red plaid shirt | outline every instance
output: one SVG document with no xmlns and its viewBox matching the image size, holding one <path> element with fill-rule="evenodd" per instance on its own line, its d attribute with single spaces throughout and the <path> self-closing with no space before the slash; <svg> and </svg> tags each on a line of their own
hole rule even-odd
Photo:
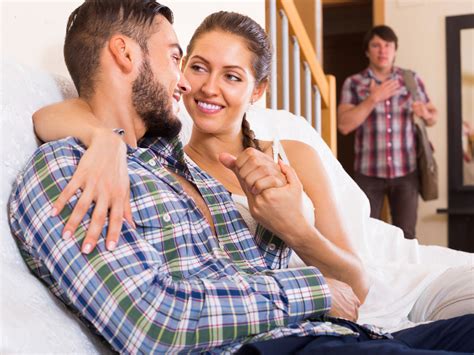
<svg viewBox="0 0 474 355">
<path fill-rule="evenodd" d="M 394 66 L 390 79 L 398 80 L 400 88 L 398 93 L 387 100 L 377 103 L 374 109 L 363 123 L 356 129 L 355 138 L 355 160 L 354 167 L 355 171 L 367 176 L 386 178 L 394 178 L 404 176 L 416 170 L 416 146 L 414 125 L 412 119 L 412 107 L 413 99 L 406 86 L 403 77 L 403 69 Z M 346 79 L 343 85 L 340 103 L 358 105 L 370 95 L 369 85 L 373 78 L 377 84 L 381 83 L 369 68 Z M 414 73 L 420 100 L 426 103 L 430 102 L 422 80 Z"/>
</svg>

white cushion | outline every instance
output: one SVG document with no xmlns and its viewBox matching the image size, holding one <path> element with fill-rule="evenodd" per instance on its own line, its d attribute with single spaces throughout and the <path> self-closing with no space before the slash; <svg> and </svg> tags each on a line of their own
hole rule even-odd
<svg viewBox="0 0 474 355">
<path fill-rule="evenodd" d="M 1 213 L 0 226 L 0 278 L 1 282 L 0 305 L 1 316 L 0 323 L 0 353 L 20 353 L 24 354 L 41 353 L 60 353 L 103 354 L 109 352 L 85 327 L 72 316 L 29 271 L 20 255 L 9 229 L 7 218 L 7 203 L 13 182 L 21 169 L 37 147 L 31 119 L 32 113 L 42 106 L 76 95 L 75 91 L 69 80 L 55 77 L 49 73 L 33 70 L 6 60 L 2 66 L 3 77 L 1 91 L 1 113 L 0 206 Z"/>
</svg>

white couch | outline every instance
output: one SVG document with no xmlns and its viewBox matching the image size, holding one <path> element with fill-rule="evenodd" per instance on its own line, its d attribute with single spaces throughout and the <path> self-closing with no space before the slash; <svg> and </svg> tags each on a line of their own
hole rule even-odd
<svg viewBox="0 0 474 355">
<path fill-rule="evenodd" d="M 2 238 L 0 245 L 0 277 L 1 282 L 0 317 L 0 353 L 73 353 L 80 354 L 107 353 L 107 349 L 78 322 L 67 311 L 28 270 L 20 256 L 9 230 L 7 215 L 7 203 L 11 185 L 20 170 L 37 146 L 32 127 L 31 116 L 33 112 L 44 105 L 76 95 L 75 91 L 69 81 L 38 70 L 34 70 L 6 60 L 3 64 L 1 134 L 1 167 L 0 208 L 1 212 L 0 227 Z M 248 118 L 258 137 L 269 140 L 278 134 L 281 139 L 299 139 L 313 146 L 319 152 L 332 179 L 332 185 L 352 235 L 357 241 L 359 251 L 366 263 L 375 286 L 371 292 L 372 306 L 365 310 L 364 322 L 374 322 L 390 327 L 397 327 L 403 320 L 400 315 L 408 313 L 416 299 L 429 283 L 441 274 L 448 266 L 474 264 L 473 254 L 462 253 L 439 247 L 420 246 L 416 241 L 405 240 L 399 229 L 369 218 L 369 206 L 367 198 L 345 172 L 317 133 L 302 119 L 281 111 L 274 111 L 255 108 L 249 112 Z M 184 125 L 183 140 L 190 136 L 190 117 L 183 116 Z"/>
</svg>

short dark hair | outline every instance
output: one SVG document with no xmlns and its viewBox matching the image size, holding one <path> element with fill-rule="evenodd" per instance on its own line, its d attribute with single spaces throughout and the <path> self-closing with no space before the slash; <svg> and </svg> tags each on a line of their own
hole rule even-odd
<svg viewBox="0 0 474 355">
<path fill-rule="evenodd" d="M 380 25 L 374 27 L 366 33 L 363 42 L 363 46 L 364 52 L 368 51 L 369 42 L 371 41 L 374 36 L 377 36 L 388 42 L 394 42 L 395 44 L 395 49 L 399 48 L 398 47 L 398 39 L 393 29 L 388 26 L 384 25 Z"/>
<path fill-rule="evenodd" d="M 66 65 L 80 96 L 87 97 L 93 94 L 96 74 L 98 70 L 100 53 L 108 40 L 115 34 L 120 33 L 133 39 L 139 44 L 144 53 L 148 53 L 147 42 L 153 32 L 154 18 L 159 14 L 166 18 L 169 22 L 173 24 L 173 14 L 169 8 L 152 0 L 86 0 L 82 5 L 72 12 L 68 20 L 64 48 L 64 56 Z"/>
</svg>

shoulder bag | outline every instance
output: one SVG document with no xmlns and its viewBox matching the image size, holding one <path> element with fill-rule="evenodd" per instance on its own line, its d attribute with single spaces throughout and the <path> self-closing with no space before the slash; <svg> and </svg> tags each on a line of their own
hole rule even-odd
<svg viewBox="0 0 474 355">
<path fill-rule="evenodd" d="M 438 167 L 433 154 L 433 147 L 428 138 L 425 121 L 421 118 L 413 114 L 413 120 L 415 128 L 417 151 L 417 165 L 419 181 L 419 192 L 423 200 L 426 201 L 433 200 L 438 198 Z M 416 81 L 412 72 L 408 70 L 404 70 L 403 75 L 406 86 L 415 101 L 419 98 Z"/>
</svg>

